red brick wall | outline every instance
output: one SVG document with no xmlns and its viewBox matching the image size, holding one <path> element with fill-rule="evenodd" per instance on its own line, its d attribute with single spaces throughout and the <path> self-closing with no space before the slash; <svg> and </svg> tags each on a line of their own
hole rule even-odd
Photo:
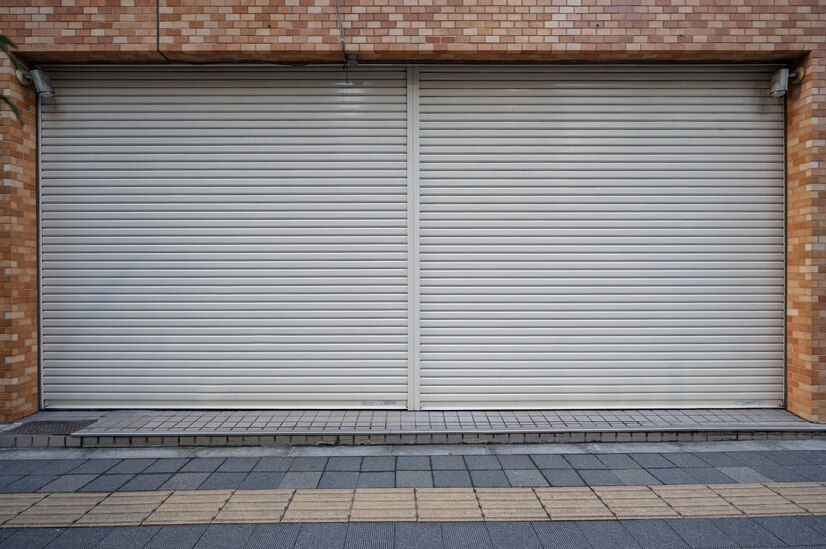
<svg viewBox="0 0 826 549">
<path fill-rule="evenodd" d="M 0 180 L 2 186 L 0 196 L 0 299 L 0 341 L 0 421 L 10 421 L 37 411 L 38 399 L 37 345 L 37 286 L 36 135 L 35 99 L 31 90 L 18 84 L 10 63 L 4 61 L 0 68 L 0 88 L 21 109 L 22 119 L 19 123 L 4 104 L 0 109 Z"/>
<path fill-rule="evenodd" d="M 820 0 L 539 0 L 340 0 L 348 49 L 366 61 L 716 61 L 792 61 L 804 63 L 809 73 L 801 86 L 793 89 L 788 98 L 788 277 L 787 318 L 788 408 L 803 417 L 826 422 L 826 185 L 826 2 Z M 94 61 L 270 61 L 301 62 L 341 60 L 333 0 L 6 0 L 0 6 L 0 28 L 20 44 L 22 54 L 31 61 L 69 62 Z M 31 180 L 28 163 L 24 171 L 11 177 L 17 183 Z M 22 334 L 31 321 L 27 314 L 14 320 Z M 11 346 L 13 356 L 31 357 L 35 351 Z M 26 126 L 19 137 L 30 142 L 33 126 Z M 3 246 L 18 237 L 5 233 L 1 237 Z M 0 148 L 3 165 L 11 153 Z M 32 398 L 20 414 L 32 409 Z M 4 283 L 4 300 L 11 292 Z M 33 266 L 24 275 L 33 276 Z"/>
</svg>

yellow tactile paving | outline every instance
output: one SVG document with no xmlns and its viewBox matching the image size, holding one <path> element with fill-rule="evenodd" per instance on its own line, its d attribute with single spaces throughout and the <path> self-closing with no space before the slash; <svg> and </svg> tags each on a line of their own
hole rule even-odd
<svg viewBox="0 0 826 549">
<path fill-rule="evenodd" d="M 350 521 L 415 521 L 417 518 L 415 493 L 413 489 L 396 488 L 398 489 L 356 489 L 350 517 Z"/>
<path fill-rule="evenodd" d="M 581 487 L 583 488 L 536 488 L 535 492 L 549 516 L 551 520 L 590 520 L 611 519 L 616 518 L 613 514 L 591 488 Z"/>
<path fill-rule="evenodd" d="M 199 491 L 192 490 L 190 491 L 177 491 L 173 493 L 145 520 L 144 524 L 158 525 L 169 524 L 193 524 L 210 523 L 214 520 L 225 503 L 234 492 L 230 490 L 221 490 Z"/>
<path fill-rule="evenodd" d="M 214 522 L 219 523 L 261 523 L 280 522 L 294 494 L 294 490 L 250 490 L 248 491 L 236 491 L 229 499 L 219 512 Z"/>
<path fill-rule="evenodd" d="M 296 490 L 283 518 L 283 522 L 348 522 L 354 496 L 354 490 L 334 490 L 303 489 Z"/>
<path fill-rule="evenodd" d="M 415 490 L 418 510 L 418 517 L 420 521 L 482 521 L 482 515 L 476 495 L 473 489 L 465 488 L 420 488 Z"/>
<path fill-rule="evenodd" d="M 490 521 L 514 521 L 537 520 L 547 520 L 547 515 L 541 503 L 532 490 L 523 488 L 478 488 L 476 492 L 484 519 Z"/>
<path fill-rule="evenodd" d="M 329 490 L 324 489 L 282 490 L 240 490 L 168 491 L 86 494 L 61 493 L 47 494 L 13 494 L 0 496 L 0 519 L 5 527 L 37 527 L 110 526 L 217 523 L 393 521 L 484 521 L 636 519 L 747 516 L 751 517 L 813 514 L 826 515 L 826 483 L 770 483 L 764 484 L 688 485 L 624 487 L 478 488 L 410 488 Z"/>
</svg>

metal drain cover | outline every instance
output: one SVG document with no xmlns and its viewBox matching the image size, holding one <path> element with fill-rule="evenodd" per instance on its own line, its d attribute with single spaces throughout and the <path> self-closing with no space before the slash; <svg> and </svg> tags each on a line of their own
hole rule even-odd
<svg viewBox="0 0 826 549">
<path fill-rule="evenodd" d="M 8 430 L 0 432 L 0 435 L 69 435 L 74 432 L 84 428 L 95 422 L 94 420 L 86 420 L 82 421 L 30 421 Z"/>
</svg>

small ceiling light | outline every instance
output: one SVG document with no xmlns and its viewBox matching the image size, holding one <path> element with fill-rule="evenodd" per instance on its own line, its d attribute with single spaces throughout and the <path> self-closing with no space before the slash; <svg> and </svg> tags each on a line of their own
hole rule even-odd
<svg viewBox="0 0 826 549">
<path fill-rule="evenodd" d="M 19 69 L 16 72 L 17 79 L 25 85 L 33 84 L 39 97 L 43 99 L 50 99 L 55 97 L 55 91 L 46 73 L 39 69 L 34 69 L 26 71 Z"/>
<path fill-rule="evenodd" d="M 806 71 L 801 67 L 790 73 L 788 68 L 778 69 L 772 76 L 769 94 L 773 97 L 781 97 L 785 96 L 789 88 L 789 83 L 798 84 L 802 81 Z"/>
</svg>

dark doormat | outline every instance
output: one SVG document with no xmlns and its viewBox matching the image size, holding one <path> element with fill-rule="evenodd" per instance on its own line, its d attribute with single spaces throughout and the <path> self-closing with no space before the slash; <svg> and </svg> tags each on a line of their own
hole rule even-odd
<svg viewBox="0 0 826 549">
<path fill-rule="evenodd" d="M 82 421 L 30 421 L 8 430 L 0 432 L 0 435 L 69 435 L 74 432 L 84 428 L 95 422 L 95 420 L 86 420 Z"/>
</svg>

